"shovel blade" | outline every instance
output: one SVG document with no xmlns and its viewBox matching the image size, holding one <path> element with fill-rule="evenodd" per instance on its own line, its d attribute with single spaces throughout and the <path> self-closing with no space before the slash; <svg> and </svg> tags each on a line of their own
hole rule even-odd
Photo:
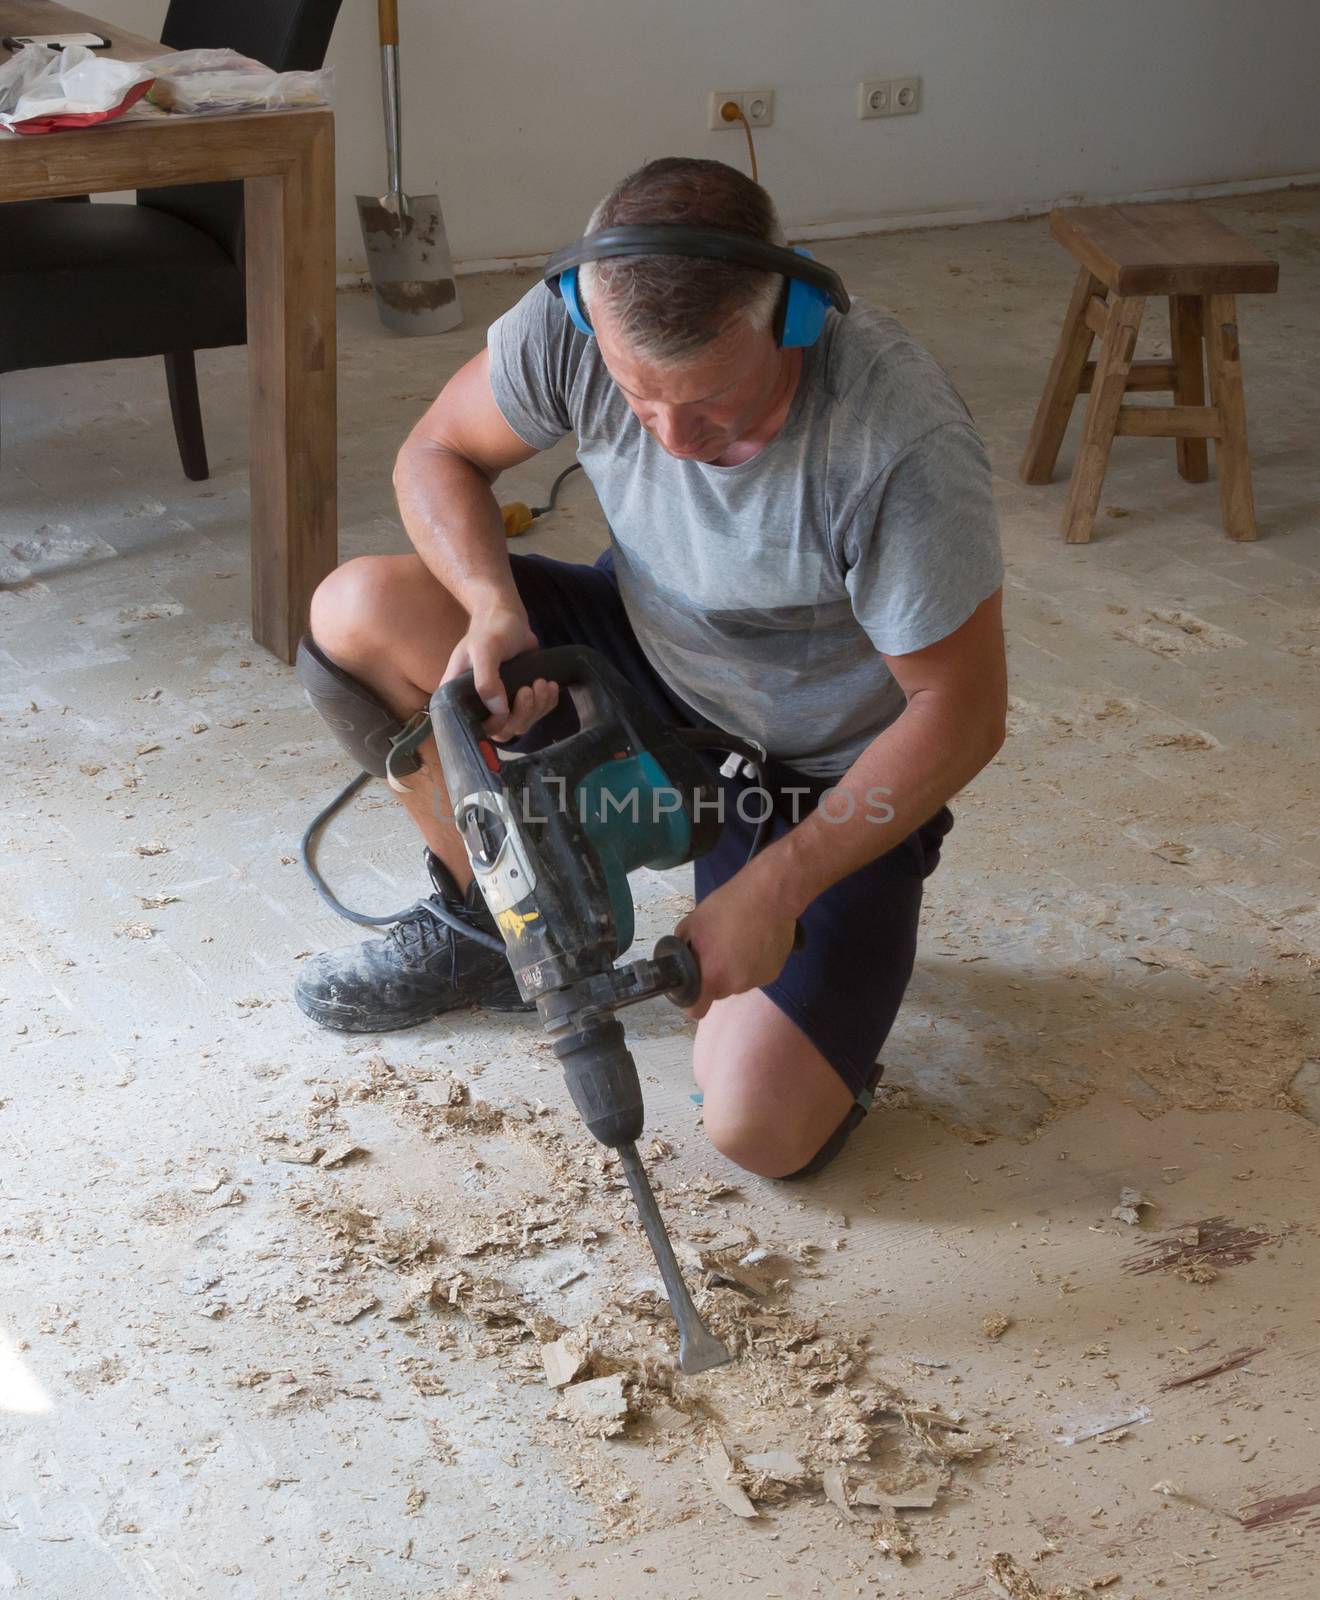
<svg viewBox="0 0 1320 1600">
<path fill-rule="evenodd" d="M 382 324 L 400 335 L 424 336 L 444 332 L 461 325 L 462 310 L 439 200 L 436 195 L 408 196 L 401 214 L 379 197 L 356 197 L 374 296 Z"/>
</svg>

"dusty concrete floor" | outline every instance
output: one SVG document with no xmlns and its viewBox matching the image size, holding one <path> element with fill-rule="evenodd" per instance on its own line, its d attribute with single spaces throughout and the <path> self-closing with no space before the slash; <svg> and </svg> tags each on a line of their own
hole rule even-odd
<svg viewBox="0 0 1320 1600">
<path fill-rule="evenodd" d="M 676 1382 L 646 1249 L 526 1022 L 462 1017 L 375 1042 L 314 1033 L 288 998 L 298 956 L 347 934 L 315 901 L 292 858 L 304 819 L 347 773 L 284 669 L 248 641 L 244 383 L 241 351 L 201 360 L 213 478 L 190 486 L 179 473 L 154 363 L 6 377 L 0 516 L 4 866 L 10 934 L 0 989 L 0 1593 L 202 1600 L 297 1595 L 769 1596 L 1046 1594 L 1065 1584 L 1113 1597 L 1315 1596 L 1320 1545 L 1316 1194 L 1320 1069 L 1313 1033 L 1320 869 L 1320 542 L 1313 342 L 1320 305 L 1320 196 L 1298 192 L 1215 207 L 1283 261 L 1281 294 L 1240 308 L 1262 541 L 1225 542 L 1214 487 L 1181 483 L 1163 441 L 1119 441 L 1094 544 L 1070 550 L 1056 536 L 1065 488 L 1024 489 L 1014 472 L 1069 284 L 1068 264 L 1038 220 L 824 246 L 855 292 L 888 302 L 952 369 L 991 443 L 1004 524 L 1014 704 L 1012 741 L 967 794 L 928 904 L 921 966 L 887 1055 L 892 1091 L 833 1170 L 803 1187 L 748 1180 L 711 1152 L 690 1099 L 684 1023 L 664 1006 L 632 1014 L 666 1209 L 687 1246 L 751 1229 L 785 1284 L 762 1302 L 713 1287 L 712 1315 L 769 1330 L 735 1368 Z M 402 433 L 523 281 L 466 281 L 467 329 L 440 341 L 391 342 L 360 297 L 344 301 L 341 357 L 343 554 L 401 548 L 388 471 Z M 938 1469 L 945 1484 L 933 1509 L 845 1515 L 813 1485 L 745 1522 L 717 1502 L 701 1463 L 715 1433 L 735 1457 L 776 1445 L 825 1465 L 873 1449 L 867 1475 L 892 1488 Z M 643 1412 L 618 1439 L 585 1441 L 553 1412 L 531 1334 L 556 1328 L 592 1324 L 599 1372 L 626 1371 Z M 381 791 L 340 824 L 323 857 L 349 899 L 385 908 L 421 888 L 416 845 Z M 589 555 L 602 532 L 578 479 L 530 549 Z M 671 924 L 687 884 L 681 873 L 641 883 L 643 938 Z M 366 1150 L 331 1170 L 279 1158 L 344 1139 Z M 508 497 L 543 492 L 562 451 L 509 477 Z M 1150 1198 L 1133 1227 L 1110 1215 L 1125 1185 Z M 996 1592 L 986 1574 L 1003 1551 L 1029 1576 Z M 1232 1371 L 1178 1383 L 1238 1352 Z"/>
</svg>

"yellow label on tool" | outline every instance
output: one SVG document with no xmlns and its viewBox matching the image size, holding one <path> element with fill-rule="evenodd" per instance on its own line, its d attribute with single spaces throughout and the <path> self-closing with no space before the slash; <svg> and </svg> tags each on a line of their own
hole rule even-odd
<svg viewBox="0 0 1320 1600">
<path fill-rule="evenodd" d="M 528 925 L 540 919 L 539 912 L 533 910 L 527 913 L 521 913 L 515 908 L 509 908 L 497 914 L 496 919 L 497 924 L 506 939 L 521 940 L 524 936 Z"/>
</svg>

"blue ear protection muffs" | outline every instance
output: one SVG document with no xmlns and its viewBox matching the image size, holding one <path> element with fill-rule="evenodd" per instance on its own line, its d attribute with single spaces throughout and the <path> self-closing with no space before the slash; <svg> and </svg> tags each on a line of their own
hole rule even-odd
<svg viewBox="0 0 1320 1600">
<path fill-rule="evenodd" d="M 548 288 L 562 299 L 573 325 L 590 337 L 594 333 L 581 296 L 578 268 L 586 262 L 630 256 L 669 255 L 734 262 L 782 275 L 786 281 L 773 328 L 778 346 L 788 349 L 809 346 L 820 337 L 830 305 L 846 315 L 851 301 L 837 273 L 812 258 L 807 251 L 779 246 L 728 230 L 673 224 L 606 228 L 556 252 L 546 263 L 542 276 Z"/>
</svg>

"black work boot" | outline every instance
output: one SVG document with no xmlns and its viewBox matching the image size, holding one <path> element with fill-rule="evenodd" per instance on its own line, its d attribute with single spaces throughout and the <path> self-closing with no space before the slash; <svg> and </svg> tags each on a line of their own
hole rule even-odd
<svg viewBox="0 0 1320 1600">
<path fill-rule="evenodd" d="M 499 939 L 498 929 L 474 881 L 464 896 L 443 864 L 428 850 L 425 858 L 436 893 L 380 936 L 311 957 L 304 962 L 295 985 L 295 1000 L 302 1011 L 323 1027 L 355 1033 L 378 1033 L 409 1027 L 441 1013 L 471 1005 L 497 1011 L 530 1011 L 534 1005 L 522 1001 L 503 950 L 493 951 L 442 922 L 428 907 L 437 904 L 462 915 L 487 934 Z"/>
</svg>

